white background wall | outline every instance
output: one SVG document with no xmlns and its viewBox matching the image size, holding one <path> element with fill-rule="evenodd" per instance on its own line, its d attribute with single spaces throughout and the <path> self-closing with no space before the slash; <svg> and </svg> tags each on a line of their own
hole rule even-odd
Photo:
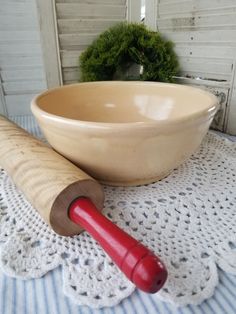
<svg viewBox="0 0 236 314">
<path fill-rule="evenodd" d="M 42 58 L 38 20 L 35 0 L 0 0 L 0 112 L 10 115 L 18 115 L 30 113 L 30 102 L 33 96 L 46 88 L 45 76 Z"/>
<path fill-rule="evenodd" d="M 236 134 L 236 80 L 235 76 L 236 68 L 236 0 L 219 0 L 215 1 L 197 0 L 146 0 L 146 23 L 154 30 L 159 30 L 169 39 L 175 43 L 175 50 L 179 57 L 181 68 L 181 77 L 180 82 L 187 84 L 195 85 L 209 89 L 217 95 L 221 102 L 221 110 L 218 115 L 217 119 L 218 129 L 228 132 L 232 134 Z"/>
</svg>

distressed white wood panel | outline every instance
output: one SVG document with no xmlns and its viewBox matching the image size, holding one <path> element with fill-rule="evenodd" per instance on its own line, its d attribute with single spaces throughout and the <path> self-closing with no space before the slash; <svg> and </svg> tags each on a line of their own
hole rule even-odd
<svg viewBox="0 0 236 314">
<path fill-rule="evenodd" d="M 165 36 L 172 41 L 177 44 L 182 44 L 187 43 L 190 45 L 201 44 L 208 45 L 212 45 L 217 44 L 217 46 L 231 46 L 236 48 L 236 30 L 222 30 L 214 31 L 210 30 L 206 30 L 204 31 L 172 32 L 165 32 Z"/>
<path fill-rule="evenodd" d="M 35 9 L 35 5 L 34 1 L 26 2 L 21 2 L 12 1 L 8 2 L 1 2 L 0 17 L 3 16 L 13 16 L 13 15 L 17 17 L 18 16 L 23 16 L 27 18 L 29 16 L 33 16 L 31 17 L 37 18 L 37 14 Z"/>
<path fill-rule="evenodd" d="M 21 42 L 20 44 L 16 42 L 11 42 L 7 43 L 1 43 L 0 46 L 0 55 L 9 55 L 9 56 L 13 55 L 18 56 L 16 55 L 22 54 L 26 56 L 39 55 L 40 57 L 41 53 L 41 47 L 40 43 L 31 42 L 33 43 Z"/>
<path fill-rule="evenodd" d="M 145 1 L 145 19 L 144 21 L 147 26 L 154 31 L 158 30 L 157 29 L 157 6 L 158 0 L 147 0 L 149 1 Z"/>
<path fill-rule="evenodd" d="M 6 95 L 5 97 L 7 109 L 8 116 L 23 115 L 32 114 L 30 109 L 30 105 L 31 101 L 35 96 L 34 92 L 33 94 L 15 95 Z"/>
<path fill-rule="evenodd" d="M 100 34 L 96 34 L 96 33 L 94 34 L 67 34 L 59 35 L 60 45 L 64 48 L 68 46 L 79 46 L 83 45 L 87 46 L 91 44 L 98 36 Z"/>
<path fill-rule="evenodd" d="M 40 80 L 31 80 L 27 81 L 19 81 L 3 82 L 3 88 L 5 95 L 23 94 L 32 93 L 36 93 L 39 91 L 41 91 L 47 88 L 46 84 L 44 81 Z"/>
<path fill-rule="evenodd" d="M 22 41 L 26 42 L 30 41 L 31 42 L 39 42 L 40 40 L 39 32 L 37 30 L 33 31 L 32 30 L 28 31 L 22 31 L 4 30 L 0 29 L 0 43 L 3 42 L 18 42 L 18 41 L 22 42 Z"/>
<path fill-rule="evenodd" d="M 130 22 L 140 22 L 141 18 L 141 0 L 127 0 L 127 20 Z"/>
<path fill-rule="evenodd" d="M 63 49 L 67 50 L 68 51 L 84 51 L 87 47 L 89 45 L 84 45 L 80 44 L 76 43 L 78 44 L 68 45 L 63 47 Z"/>
<path fill-rule="evenodd" d="M 79 72 L 78 68 L 79 62 L 79 56 L 86 47 L 91 44 L 93 40 L 97 38 L 101 32 L 116 24 L 125 20 L 127 16 L 127 7 L 128 5 L 126 0 L 89 0 L 85 1 L 75 0 L 74 1 L 68 0 L 56 0 L 56 6 L 57 26 L 60 49 L 60 57 L 62 69 L 63 81 L 64 84 L 70 84 L 79 81 Z M 135 1 L 131 0 L 133 7 L 137 7 L 137 3 L 141 0 Z"/>
<path fill-rule="evenodd" d="M 79 63 L 79 57 L 83 51 L 76 51 L 78 50 L 72 51 L 62 50 L 61 53 L 61 59 L 62 67 L 77 67 Z"/>
<path fill-rule="evenodd" d="M 57 3 L 75 3 L 86 4 L 84 3 L 91 4 L 107 4 L 120 5 L 124 5 L 126 4 L 126 0 L 56 0 Z"/>
<path fill-rule="evenodd" d="M 15 69 L 7 70 L 2 70 L 1 73 L 2 80 L 3 82 L 29 80 L 42 80 L 42 82 L 45 78 L 45 75 L 44 70 L 42 67 L 36 68 L 38 67 L 34 67 L 30 69 L 24 69 L 26 68 L 21 69 L 13 68 Z"/>
<path fill-rule="evenodd" d="M 80 72 L 78 68 L 65 68 L 63 72 L 63 76 L 64 82 L 78 81 L 80 77 Z"/>
<path fill-rule="evenodd" d="M 236 98 L 235 85 L 236 41 L 236 0 L 219 0 L 215 1 L 195 0 L 159 0 L 157 7 L 157 25 L 159 30 L 169 39 L 175 42 L 175 50 L 180 59 L 182 82 L 186 84 L 186 80 L 190 80 L 190 85 L 206 86 L 211 88 L 220 95 L 225 97 L 225 102 L 217 116 L 215 124 L 221 129 L 236 134 Z"/>
<path fill-rule="evenodd" d="M 230 92 L 229 106 L 226 118 L 227 119 L 226 130 L 229 134 L 236 135 L 236 58 L 235 61 L 233 71 L 233 81 Z"/>
<path fill-rule="evenodd" d="M 15 70 L 29 67 L 36 67 L 42 69 L 39 71 L 44 71 L 43 66 L 42 58 L 40 54 L 35 56 L 29 55 L 28 56 L 24 54 L 10 55 L 7 54 L 3 55 L 0 54 L 0 66 L 2 70 L 7 70 L 7 69 L 11 70 L 11 69 Z"/>
<path fill-rule="evenodd" d="M 23 16 L 0 16 L 1 21 L 0 23 L 1 27 L 0 29 L 1 31 L 4 30 L 8 31 L 13 30 L 37 30 L 37 26 L 35 23 L 35 17 L 34 15 L 30 15 L 26 18 Z"/>
<path fill-rule="evenodd" d="M 201 71 L 197 70 L 196 71 L 188 70 L 185 69 L 181 71 L 181 75 L 185 77 L 199 78 L 207 80 L 211 80 L 226 81 L 230 81 L 231 79 L 231 74 L 223 73 L 222 73 L 219 75 L 218 73 L 210 72 L 209 70 L 205 71 Z"/>
<path fill-rule="evenodd" d="M 57 23 L 56 18 L 57 20 L 55 9 L 55 1 L 41 0 L 35 0 L 37 1 L 41 40 L 43 55 L 44 64 L 46 72 L 46 79 L 48 88 L 51 88 L 59 86 L 62 84 L 62 75 L 60 59 L 60 50 L 58 40 Z"/>
<path fill-rule="evenodd" d="M 46 88 L 44 72 L 42 61 L 42 55 L 37 16 L 36 4 L 34 0 L 1 0 L 0 9 L 0 68 L 2 83 L 1 97 L 5 104 L 5 114 L 9 114 L 10 111 L 12 115 L 30 113 L 28 101 L 23 103 L 23 96 L 28 99 L 28 93 L 32 99 L 32 94 L 38 93 Z"/>
<path fill-rule="evenodd" d="M 57 5 L 56 3 L 57 12 L 57 16 L 59 19 L 62 18 L 71 18 L 86 17 L 97 18 L 99 17 L 104 19 L 108 19 L 120 17 L 121 18 L 125 18 L 126 14 L 126 8 L 122 5 L 91 5 L 87 4 L 67 3 L 58 3 Z"/>
<path fill-rule="evenodd" d="M 221 74 L 222 73 L 230 73 L 232 72 L 233 64 L 233 60 L 231 59 L 223 59 L 205 58 L 199 58 L 183 57 L 179 57 L 179 60 L 181 68 L 183 68 L 188 71 L 205 71 L 206 69 L 206 65 L 207 63 L 207 68 L 209 72 Z"/>
<path fill-rule="evenodd" d="M 1 78 L 0 76 L 0 114 L 5 115 L 7 115 L 7 111 L 6 106 L 5 98 L 2 85 Z"/>
<path fill-rule="evenodd" d="M 158 3 L 163 3 L 167 4 L 170 3 L 177 3 L 185 1 L 192 1 L 190 0 L 157 0 L 160 2 Z"/>
<path fill-rule="evenodd" d="M 31 2 L 32 4 L 32 0 L 1 0 L 2 3 L 13 3 L 11 4 L 20 3 L 26 3 Z"/>
<path fill-rule="evenodd" d="M 216 45 L 206 47 L 205 45 L 192 46 L 185 44 L 187 45 L 177 45 L 175 46 L 175 50 L 178 55 L 182 57 L 186 56 L 199 57 L 204 58 L 204 57 L 208 58 L 210 57 L 215 58 L 234 59 L 236 54 L 235 53 L 235 49 L 231 47 L 225 46 L 220 47 Z"/>
<path fill-rule="evenodd" d="M 199 13 L 203 11 L 209 11 L 210 13 L 225 12 L 235 11 L 235 0 L 224 0 L 210 1 L 202 0 L 194 1 L 190 1 L 186 0 L 188 1 L 180 1 L 172 3 L 164 1 L 160 1 L 159 4 L 159 10 L 158 8 L 159 15 L 174 15 L 186 13 L 190 12 L 193 13 Z"/>
<path fill-rule="evenodd" d="M 236 135 L 236 98 L 235 93 L 236 95 L 235 89 L 234 87 L 234 97 L 231 98 L 230 102 L 230 106 L 228 112 L 227 119 L 226 132 L 232 135 Z"/>
<path fill-rule="evenodd" d="M 101 19 L 59 19 L 58 22 L 58 30 L 60 34 L 69 34 L 76 33 L 74 34 L 89 33 L 87 32 L 94 33 L 101 33 L 101 32 L 118 23 L 124 21 L 124 19 L 120 18 L 122 19 L 109 19 L 105 20 Z"/>
<path fill-rule="evenodd" d="M 175 77 L 177 82 L 181 84 L 190 85 L 195 85 L 200 87 L 198 88 L 202 88 L 202 86 L 222 88 L 229 89 L 230 87 L 230 82 L 226 81 L 227 82 L 215 81 L 216 80 L 210 81 L 212 80 L 195 79 L 183 77 Z"/>
<path fill-rule="evenodd" d="M 127 17 L 127 9 L 128 5 L 127 0 L 55 0 L 49 3 L 47 0 L 38 0 L 41 30 L 43 28 L 42 33 L 47 40 L 43 44 L 44 50 L 47 45 L 51 47 L 52 54 L 54 57 L 51 59 L 55 60 L 55 51 L 60 55 L 59 61 L 55 64 L 46 66 L 47 72 L 50 76 L 54 69 L 59 69 L 63 78 L 63 83 L 67 84 L 79 81 L 79 72 L 78 67 L 80 54 L 101 32 L 118 23 L 125 20 Z M 140 0 L 136 1 L 132 0 L 128 2 L 131 3 L 133 8 L 137 8 L 137 4 Z M 45 26 L 43 21 L 51 20 L 51 25 Z M 51 54 L 47 53 L 48 57 L 47 60 L 49 60 Z M 49 28 L 50 36 L 46 33 Z M 55 41 L 57 41 L 57 47 L 55 47 Z"/>
<path fill-rule="evenodd" d="M 212 15 L 206 14 L 203 15 L 204 11 L 203 13 L 196 16 L 190 13 L 186 13 L 185 15 L 178 17 L 173 16 L 169 16 L 165 18 L 158 18 L 158 26 L 162 31 L 166 31 L 171 30 L 171 31 L 182 30 L 192 30 L 196 29 L 199 30 L 206 29 L 204 30 L 218 29 L 220 28 L 221 30 L 226 29 L 236 29 L 236 22 L 235 13 L 230 12 L 227 14 L 216 14 Z"/>
<path fill-rule="evenodd" d="M 208 79 L 231 81 L 232 75 L 232 70 L 233 62 L 232 60 L 228 60 L 228 62 L 214 62 L 214 59 L 210 59 L 205 60 L 202 58 L 193 58 L 189 59 L 188 57 L 187 61 L 185 58 L 181 57 L 180 59 L 179 57 L 180 65 L 181 75 L 188 77 L 198 77 Z M 224 59 L 221 60 L 225 61 Z"/>
</svg>

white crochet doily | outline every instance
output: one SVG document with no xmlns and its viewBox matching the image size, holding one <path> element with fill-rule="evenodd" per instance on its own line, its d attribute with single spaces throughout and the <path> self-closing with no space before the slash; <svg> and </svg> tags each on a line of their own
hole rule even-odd
<svg viewBox="0 0 236 314">
<path fill-rule="evenodd" d="M 163 180 L 153 184 L 136 187 L 104 187 L 106 198 L 104 212 L 108 218 L 153 250 L 166 264 L 169 274 L 168 280 L 161 292 L 157 293 L 155 297 L 174 302 L 180 305 L 199 303 L 212 295 L 218 282 L 217 265 L 227 272 L 236 273 L 236 144 L 211 133 L 205 137 L 200 149 L 184 164 Z M 0 176 L 0 235 L 1 247 L 0 266 L 6 274 L 23 279 L 39 277 L 62 264 L 63 272 L 63 287 L 64 293 L 78 304 L 91 306 L 95 308 L 114 305 L 132 293 L 134 286 L 127 280 L 90 236 L 85 232 L 81 235 L 67 238 L 56 235 L 41 219 L 38 214 L 25 199 L 23 195 L 19 192 L 5 172 L 1 169 Z"/>
</svg>

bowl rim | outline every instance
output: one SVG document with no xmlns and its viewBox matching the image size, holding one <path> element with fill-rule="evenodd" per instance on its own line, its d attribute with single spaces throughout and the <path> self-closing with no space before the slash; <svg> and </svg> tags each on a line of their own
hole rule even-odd
<svg viewBox="0 0 236 314">
<path fill-rule="evenodd" d="M 102 129 L 106 130 L 111 128 L 123 130 L 129 129 L 150 128 L 160 128 L 172 126 L 181 126 L 183 123 L 192 124 L 195 122 L 203 120 L 203 121 L 211 119 L 215 114 L 219 108 L 219 102 L 216 96 L 209 92 L 199 88 L 184 84 L 166 83 L 161 82 L 139 81 L 96 81 L 94 82 L 82 82 L 66 85 L 61 86 L 49 89 L 37 95 L 32 99 L 31 104 L 31 110 L 36 119 L 42 120 L 42 118 L 47 120 L 54 124 L 59 122 L 65 124 L 76 127 L 85 127 L 94 129 L 95 128 Z M 87 121 L 75 119 L 68 118 L 50 113 L 46 111 L 41 109 L 38 104 L 38 100 L 55 91 L 63 89 L 68 89 L 82 84 L 85 85 L 113 85 L 117 84 L 146 85 L 157 85 L 162 86 L 164 85 L 173 88 L 191 89 L 192 90 L 197 91 L 211 99 L 209 106 L 197 112 L 188 115 L 183 117 L 176 118 L 172 120 L 161 120 L 130 122 L 101 122 Z"/>
</svg>

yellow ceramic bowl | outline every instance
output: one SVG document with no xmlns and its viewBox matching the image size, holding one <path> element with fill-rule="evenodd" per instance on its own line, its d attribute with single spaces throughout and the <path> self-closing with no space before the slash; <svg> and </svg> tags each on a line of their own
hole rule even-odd
<svg viewBox="0 0 236 314">
<path fill-rule="evenodd" d="M 210 125 L 218 107 L 218 103 L 215 96 L 202 90 L 187 86 L 163 83 L 141 82 L 129 82 L 111 81 L 105 82 L 82 83 L 60 87 L 45 92 L 33 99 L 31 108 L 46 138 L 53 148 L 95 178 L 107 184 L 114 185 L 135 185 L 149 183 L 163 178 L 187 159 L 199 146 Z"/>
</svg>

